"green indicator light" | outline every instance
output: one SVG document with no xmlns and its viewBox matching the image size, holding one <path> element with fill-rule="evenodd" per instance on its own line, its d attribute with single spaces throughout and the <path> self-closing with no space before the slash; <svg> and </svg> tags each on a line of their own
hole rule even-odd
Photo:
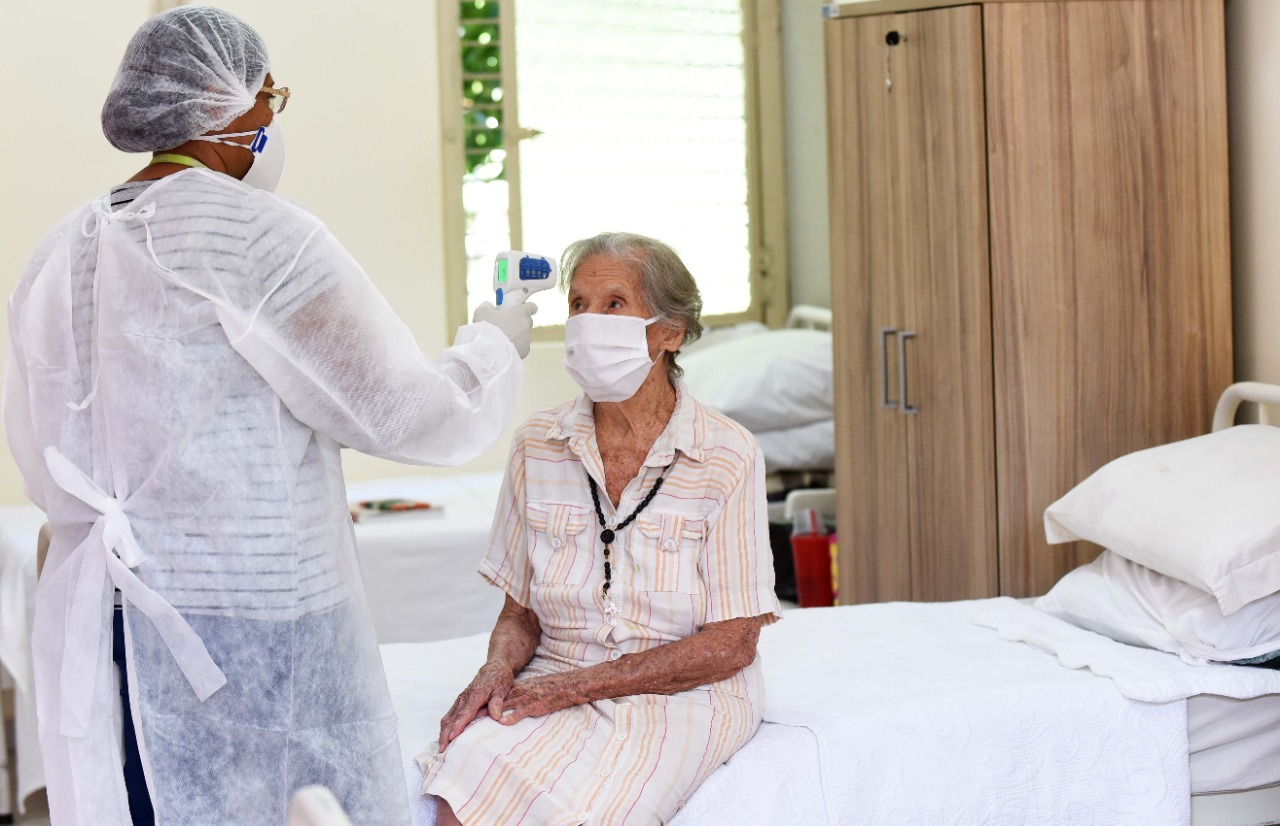
<svg viewBox="0 0 1280 826">
<path fill-rule="evenodd" d="M 504 258 L 500 258 L 497 263 L 498 267 L 497 279 L 499 283 L 505 283 L 507 280 L 507 273 L 508 261 Z"/>
</svg>

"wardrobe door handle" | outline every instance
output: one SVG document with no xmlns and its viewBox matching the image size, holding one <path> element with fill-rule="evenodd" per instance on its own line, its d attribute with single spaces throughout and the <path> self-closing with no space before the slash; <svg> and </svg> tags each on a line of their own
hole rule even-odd
<svg viewBox="0 0 1280 826">
<path fill-rule="evenodd" d="M 884 327 L 880 329 L 881 383 L 881 407 L 888 409 L 898 409 L 898 402 L 889 398 L 889 387 L 888 346 L 887 341 L 888 337 L 897 333 L 896 328 Z"/>
<path fill-rule="evenodd" d="M 898 343 L 899 375 L 899 388 L 902 404 L 901 409 L 904 414 L 916 414 L 919 408 L 907 402 L 908 394 L 906 350 L 907 339 L 916 337 L 916 333 L 912 331 L 904 331 L 899 334 Z"/>
</svg>

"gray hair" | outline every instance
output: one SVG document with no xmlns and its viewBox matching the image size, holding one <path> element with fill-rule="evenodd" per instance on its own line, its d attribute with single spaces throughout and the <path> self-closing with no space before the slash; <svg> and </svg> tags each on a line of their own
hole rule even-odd
<svg viewBox="0 0 1280 826">
<path fill-rule="evenodd" d="M 662 318 L 656 323 L 672 329 L 685 328 L 681 346 L 692 343 L 699 338 L 703 330 L 700 319 L 702 300 L 695 280 L 673 248 L 658 240 L 638 234 L 622 232 L 605 232 L 594 237 L 573 242 L 566 249 L 561 260 L 561 290 L 567 294 L 571 286 L 577 267 L 590 256 L 602 255 L 634 266 L 640 277 L 642 295 L 651 313 Z M 683 374 L 682 369 L 676 362 L 677 351 L 670 357 L 669 374 L 673 380 Z"/>
</svg>

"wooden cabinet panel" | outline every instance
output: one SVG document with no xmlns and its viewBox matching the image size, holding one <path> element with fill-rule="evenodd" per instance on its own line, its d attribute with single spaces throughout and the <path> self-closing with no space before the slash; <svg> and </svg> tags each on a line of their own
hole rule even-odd
<svg viewBox="0 0 1280 826">
<path fill-rule="evenodd" d="M 1232 379 L 1223 6 L 1218 0 L 1028 0 L 832 20 L 827 25 L 838 495 L 842 602 L 1037 595 L 1098 551 L 1082 545 L 1049 548 L 1043 540 L 1043 510 L 1104 463 L 1131 451 L 1207 432 L 1215 398 Z M 911 416 L 882 406 L 884 396 L 903 401 L 898 367 L 906 368 L 905 401 L 920 409 Z M 913 333 L 898 363 L 902 330 Z M 893 330 L 883 359 L 881 328 Z"/>
<path fill-rule="evenodd" d="M 900 283 L 893 277 L 897 267 L 893 204 L 899 190 L 895 165 L 888 160 L 896 150 L 894 98 L 884 93 L 884 29 L 878 22 L 861 20 L 826 28 L 831 169 L 832 301 L 840 319 L 833 327 L 837 430 L 837 484 L 841 490 L 837 518 L 841 533 L 840 591 L 843 603 L 910 598 L 909 525 L 906 434 L 897 412 L 881 406 L 885 398 L 897 398 L 897 372 L 890 368 L 887 386 L 882 385 L 882 371 L 893 364 L 879 328 L 900 323 L 902 300 Z"/>
<path fill-rule="evenodd" d="M 842 388 L 838 413 L 838 486 L 852 491 L 839 517 L 847 578 L 842 591 L 857 600 L 977 598 L 996 594 L 995 507 L 986 185 L 980 8 L 969 7 L 864 19 L 830 27 L 829 55 L 833 58 L 832 119 L 840 124 L 833 154 L 833 193 L 841 219 L 833 227 L 834 258 L 848 262 L 837 270 L 832 302 L 842 310 L 834 344 Z M 886 396 L 898 403 L 895 409 L 884 406 Z"/>
<path fill-rule="evenodd" d="M 900 15 L 902 43 L 888 50 L 898 108 L 899 228 L 899 270 L 906 285 L 903 325 L 917 335 L 905 341 L 908 384 L 904 397 L 919 410 L 906 416 L 910 488 L 912 596 L 916 601 L 990 597 L 997 594 L 994 451 L 983 70 L 981 9 L 975 6 Z"/>
<path fill-rule="evenodd" d="M 1107 461 L 1134 450 L 1207 432 L 1216 395 L 1231 381 L 1230 292 L 1222 2 L 1215 0 L 1163 0 L 1159 2 L 996 3 L 985 8 L 985 54 L 987 82 L 1001 569 L 1001 593 L 1017 596 L 1043 593 L 1063 574 L 1097 554 L 1096 546 L 1046 546 L 1041 522 L 1044 508 Z"/>
</svg>

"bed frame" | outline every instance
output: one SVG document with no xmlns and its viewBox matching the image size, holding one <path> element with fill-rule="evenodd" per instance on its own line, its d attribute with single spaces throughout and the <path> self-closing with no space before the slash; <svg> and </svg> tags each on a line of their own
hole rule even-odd
<svg viewBox="0 0 1280 826">
<path fill-rule="evenodd" d="M 1212 428 L 1215 432 L 1234 425 L 1238 408 L 1243 403 L 1253 403 L 1258 405 L 1259 423 L 1270 424 L 1268 405 L 1280 405 L 1280 386 L 1258 382 L 1241 382 L 1230 385 L 1222 394 L 1215 410 Z"/>
<path fill-rule="evenodd" d="M 1273 826 L 1280 823 L 1280 784 L 1251 790 L 1227 793 L 1195 795 L 1191 796 L 1191 826 Z"/>
<path fill-rule="evenodd" d="M 1227 793 L 1193 795 L 1191 799 L 1191 826 L 1270 826 L 1280 823 L 1280 784 L 1251 790 Z M 1280 405 L 1280 386 L 1256 382 L 1241 382 L 1229 386 L 1222 394 L 1216 408 L 1213 421 L 1213 431 L 1219 431 L 1234 425 L 1239 406 L 1243 403 L 1257 404 L 1260 423 L 1269 424 L 1267 405 Z"/>
</svg>

